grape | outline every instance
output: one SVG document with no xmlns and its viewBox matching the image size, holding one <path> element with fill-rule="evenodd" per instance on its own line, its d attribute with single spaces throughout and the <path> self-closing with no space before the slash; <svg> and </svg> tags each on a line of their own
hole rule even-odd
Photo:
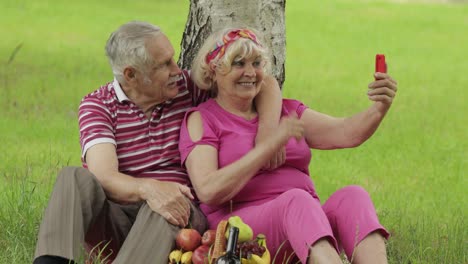
<svg viewBox="0 0 468 264">
<path fill-rule="evenodd" d="M 258 244 L 256 240 L 251 240 L 246 242 L 238 243 L 236 246 L 236 255 L 240 256 L 242 258 L 248 258 L 249 253 L 250 254 L 254 254 L 260 256 L 262 256 L 266 250 L 266 249 Z"/>
</svg>

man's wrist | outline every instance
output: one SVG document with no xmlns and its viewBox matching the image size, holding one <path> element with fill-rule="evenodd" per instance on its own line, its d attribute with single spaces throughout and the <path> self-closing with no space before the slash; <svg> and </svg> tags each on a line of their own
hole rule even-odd
<svg viewBox="0 0 468 264">
<path fill-rule="evenodd" d="M 274 135 L 274 132 L 277 130 L 278 126 L 279 125 L 259 125 L 257 131 L 256 137 L 255 138 L 255 142 L 257 143 L 266 141 L 271 135 Z"/>
<path fill-rule="evenodd" d="M 149 199 L 151 194 L 149 189 L 148 182 L 146 182 L 150 179 L 147 179 L 135 178 L 136 182 L 136 190 L 137 196 L 140 201 L 145 201 Z"/>
<path fill-rule="evenodd" d="M 274 123 L 262 124 L 265 122 L 259 122 L 258 129 L 261 130 L 259 129 L 270 131 L 272 129 L 276 129 L 279 125 L 278 123 Z"/>
</svg>

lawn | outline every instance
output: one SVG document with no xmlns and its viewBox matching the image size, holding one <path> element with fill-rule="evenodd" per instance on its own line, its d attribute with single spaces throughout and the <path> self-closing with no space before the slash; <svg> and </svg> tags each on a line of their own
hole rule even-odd
<svg viewBox="0 0 468 264">
<path fill-rule="evenodd" d="M 355 149 L 328 151 L 313 151 L 314 158 L 310 170 L 322 201 L 338 188 L 351 184 L 361 185 L 369 191 L 382 222 L 393 234 L 388 244 L 390 263 L 468 263 L 467 199 L 468 111 L 466 102 L 468 82 L 468 5 L 452 4 L 337 0 L 329 1 L 289 0 L 286 7 L 287 46 L 286 81 L 283 88 L 283 97 L 298 98 L 315 110 L 338 116 L 346 116 L 366 109 L 370 104 L 366 97 L 367 85 L 371 81 L 375 53 L 386 53 L 390 74 L 399 82 L 399 91 L 391 110 L 375 135 L 366 143 Z M 2 108 L 0 121 L 0 263 L 31 263 L 39 223 L 58 170 L 67 165 L 81 166 L 77 122 L 77 107 L 82 97 L 113 78 L 104 53 L 104 45 L 111 31 L 121 24 L 134 19 L 148 21 L 161 26 L 178 52 L 190 1 L 175 0 L 139 1 L 62 1 L 2 0 L 0 22 L 0 101 Z"/>
</svg>

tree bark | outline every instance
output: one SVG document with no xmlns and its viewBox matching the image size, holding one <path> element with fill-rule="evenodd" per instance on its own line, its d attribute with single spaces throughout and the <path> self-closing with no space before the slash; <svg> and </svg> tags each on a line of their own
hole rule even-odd
<svg viewBox="0 0 468 264">
<path fill-rule="evenodd" d="M 181 44 L 181 51 L 178 63 L 181 68 L 188 69 L 191 67 L 192 60 L 206 38 L 213 32 L 222 28 L 232 26 L 234 27 L 245 26 L 253 28 L 262 33 L 264 41 L 270 52 L 272 64 L 271 67 L 272 73 L 278 81 L 281 87 L 284 81 L 285 75 L 284 63 L 285 61 L 285 47 L 286 43 L 285 32 L 285 0 L 191 0 L 189 13 Z"/>
</svg>

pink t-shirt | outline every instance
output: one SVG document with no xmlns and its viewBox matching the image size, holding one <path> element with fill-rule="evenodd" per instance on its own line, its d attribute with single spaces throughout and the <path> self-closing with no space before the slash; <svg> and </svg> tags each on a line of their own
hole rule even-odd
<svg viewBox="0 0 468 264">
<path fill-rule="evenodd" d="M 218 167 L 221 168 L 234 162 L 243 156 L 254 147 L 254 142 L 258 126 L 258 117 L 251 120 L 247 120 L 224 110 L 213 98 L 187 112 L 181 128 L 179 147 L 183 164 L 193 148 L 199 145 L 210 145 L 218 150 Z M 237 204 L 248 204 L 264 202 L 274 198 L 286 191 L 294 188 L 303 189 L 318 199 L 313 184 L 310 179 L 308 167 L 311 159 L 311 151 L 305 140 L 290 139 L 286 146 L 286 161 L 284 165 L 273 171 L 260 170 L 232 200 Z M 203 136 L 199 141 L 193 142 L 189 136 L 186 124 L 188 115 L 194 111 L 200 111 L 203 124 Z M 291 112 L 296 112 L 299 118 L 307 107 L 297 100 L 283 99 L 282 116 L 287 116 Z M 201 204 L 201 208 L 207 215 L 225 207 L 229 205 L 211 206 Z"/>
</svg>

